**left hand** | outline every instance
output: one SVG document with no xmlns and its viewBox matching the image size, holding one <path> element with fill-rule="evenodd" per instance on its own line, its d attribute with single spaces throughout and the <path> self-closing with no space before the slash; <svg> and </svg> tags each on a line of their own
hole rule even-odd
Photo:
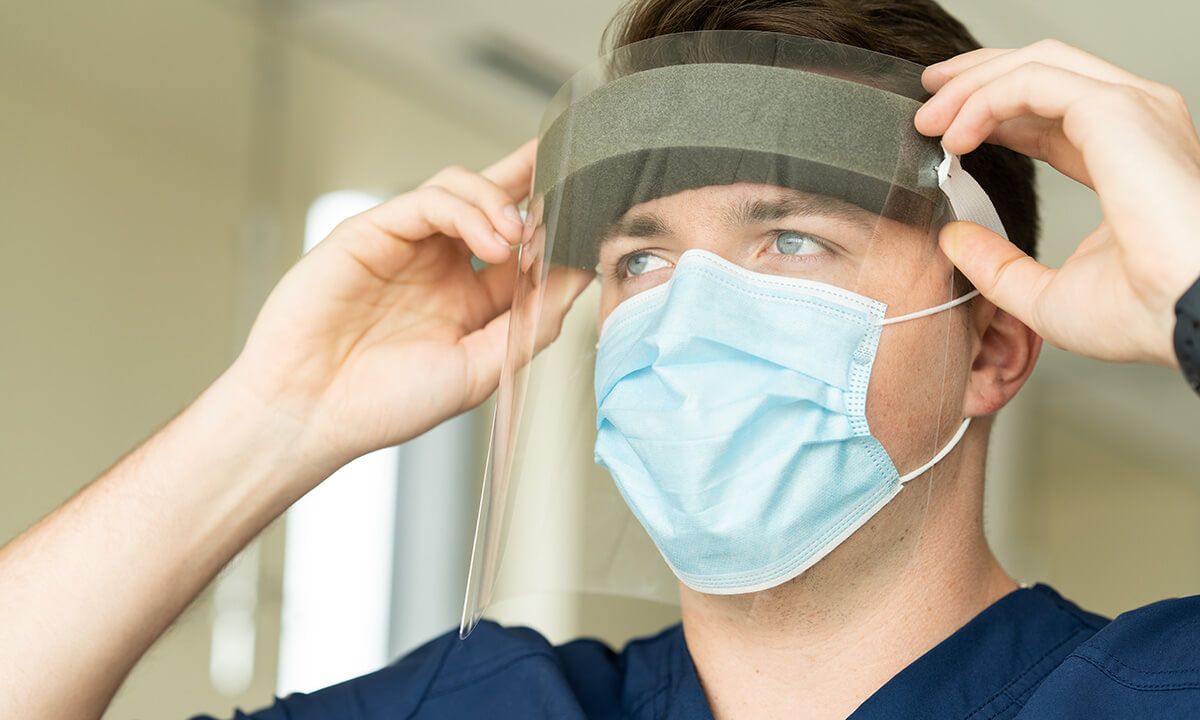
<svg viewBox="0 0 1200 720">
<path fill-rule="evenodd" d="M 941 248 L 985 297 L 1058 347 L 1102 360 L 1151 362 L 1176 368 L 1173 340 L 1175 302 L 1200 276 L 1200 142 L 1184 98 L 1174 89 L 1137 76 L 1078 49 L 1051 39 L 1016 50 L 984 48 L 927 67 L 922 79 L 927 90 L 935 94 L 916 115 L 916 128 L 925 135 L 939 136 L 949 152 L 965 155 L 987 141 L 1044 161 L 1097 193 L 1105 220 L 1083 240 L 1060 268 L 1045 267 L 996 234 L 970 222 L 954 222 L 941 231 Z"/>
</svg>

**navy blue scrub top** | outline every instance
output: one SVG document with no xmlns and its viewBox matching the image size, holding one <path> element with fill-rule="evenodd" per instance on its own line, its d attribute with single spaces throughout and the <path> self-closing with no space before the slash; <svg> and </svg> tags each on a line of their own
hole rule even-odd
<svg viewBox="0 0 1200 720">
<path fill-rule="evenodd" d="M 902 718 L 1008 719 L 1085 718 L 1089 720 L 1200 717 L 1200 596 L 1158 602 L 1110 619 L 1083 610 L 1043 584 L 1010 592 L 887 682 L 853 713 L 851 719 Z M 250 716 L 237 712 L 237 720 L 375 720 L 407 718 L 592 719 L 624 718 L 678 720 L 712 718 L 678 624 L 652 637 L 632 641 L 619 654 L 596 640 L 579 640 L 555 647 L 533 629 L 503 627 L 484 620 L 465 642 L 454 632 L 441 636 L 382 670 L 309 694 L 294 694 Z"/>
</svg>

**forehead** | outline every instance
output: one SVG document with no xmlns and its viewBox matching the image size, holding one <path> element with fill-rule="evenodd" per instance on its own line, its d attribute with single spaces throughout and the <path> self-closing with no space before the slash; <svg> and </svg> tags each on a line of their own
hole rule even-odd
<svg viewBox="0 0 1200 720">
<path fill-rule="evenodd" d="M 596 254 L 604 288 L 605 306 L 652 286 L 650 279 L 636 283 L 622 283 L 621 261 L 635 254 L 651 253 L 670 264 L 689 249 L 705 249 L 755 272 L 793 276 L 889 298 L 893 281 L 903 287 L 928 271 L 936 272 L 936 236 L 927 222 L 905 222 L 872 212 L 840 198 L 764 183 L 741 183 L 702 186 L 635 204 L 601 231 Z M 804 256 L 782 257 L 771 241 L 778 233 L 790 231 L 816 238 L 817 245 L 809 244 Z M 656 273 L 654 282 L 664 281 L 669 274 Z"/>
<path fill-rule="evenodd" d="M 729 185 L 715 185 L 692 189 L 637 204 L 629 209 L 604 229 L 600 241 L 617 237 L 653 237 L 671 234 L 677 224 L 698 222 L 728 226 L 754 225 L 797 216 L 817 216 L 853 223 L 868 231 L 878 223 L 878 216 L 852 204 L 830 196 L 808 193 L 763 183 L 737 183 Z"/>
</svg>

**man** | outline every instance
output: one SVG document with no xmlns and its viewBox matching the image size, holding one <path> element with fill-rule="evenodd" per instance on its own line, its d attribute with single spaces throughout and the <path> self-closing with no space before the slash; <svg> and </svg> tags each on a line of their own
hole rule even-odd
<svg viewBox="0 0 1200 720">
<path fill-rule="evenodd" d="M 180 416 L 103 476 L 0 552 L 4 717 L 98 717 L 133 664 L 224 563 L 292 502 L 354 456 L 409 439 L 485 399 L 498 384 L 516 260 L 508 246 L 523 239 L 515 207 L 529 186 L 535 147 L 532 141 L 480 174 L 450 167 L 417 189 L 345 222 L 285 276 L 268 299 L 238 360 Z M 378 673 L 261 711 L 260 718 L 405 717 L 987 717 L 1179 717 L 1200 708 L 1200 601 L 1191 598 L 1149 606 L 1109 623 L 1043 588 L 1019 588 L 993 560 L 974 518 L 987 426 L 980 421 L 946 457 L 963 492 L 936 500 L 923 553 L 939 556 L 888 589 L 904 612 L 873 613 L 874 566 L 855 579 L 831 553 L 794 581 L 761 591 L 751 613 L 717 596 L 683 589 L 684 624 L 613 654 L 593 641 L 553 648 L 533 632 L 482 624 L 466 642 L 444 636 Z M 1192 237 L 1200 219 L 1200 143 L 1179 94 L 1060 43 L 1044 42 L 1017 50 L 977 50 L 929 67 L 922 80 L 933 97 L 916 116 L 916 129 L 963 156 L 988 142 L 1040 159 L 1097 191 L 1107 219 L 1060 269 L 1045 269 L 1017 246 L 976 224 L 954 223 L 942 230 L 939 246 L 986 299 L 952 310 L 970 317 L 961 339 L 965 368 L 958 415 L 983 418 L 1006 404 L 1031 371 L 1040 339 L 1093 358 L 1189 366 L 1200 273 L 1200 246 Z M 701 28 L 714 17 L 732 28 L 742 23 L 813 36 L 887 28 L 886 37 L 959 37 L 959 26 L 930 2 L 767 4 L 659 0 L 631 5 L 626 26 L 663 34 Z M 905 527 L 903 505 L 888 504 L 877 529 L 852 535 L 833 552 L 868 554 Z M 676 228 L 719 199 L 682 194 L 655 201 L 654 209 Z M 684 266 L 683 252 L 625 265 L 650 274 Z M 584 287 L 587 274 L 552 275 L 570 297 Z M 496 265 L 476 274 L 467 263 L 471 253 Z M 1014 215 L 991 189 L 1002 217 Z"/>
</svg>

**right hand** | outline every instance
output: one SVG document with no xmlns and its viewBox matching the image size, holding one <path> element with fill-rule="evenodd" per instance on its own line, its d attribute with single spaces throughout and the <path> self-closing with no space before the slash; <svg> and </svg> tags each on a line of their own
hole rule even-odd
<svg viewBox="0 0 1200 720">
<path fill-rule="evenodd" d="M 229 375 L 280 416 L 300 424 L 302 447 L 297 449 L 334 468 L 372 450 L 398 444 L 419 435 L 447 419 L 482 403 L 496 389 L 506 346 L 509 310 L 517 277 L 516 256 L 508 245 L 522 242 L 523 226 L 504 212 L 528 194 L 538 142 L 534 139 L 478 174 L 456 165 L 442 170 L 417 188 L 342 222 L 283 277 L 267 299 Z M 585 271 L 555 270 L 539 289 L 546 297 L 539 347 L 552 340 L 568 307 L 592 277 Z M 472 253 L 493 265 L 476 273 L 469 263 Z"/>
<path fill-rule="evenodd" d="M 1044 266 L 1004 238 L 974 223 L 949 223 L 940 235 L 941 248 L 987 300 L 1009 313 L 1053 345 L 1096 359 L 1118 362 L 1149 362 L 1177 368 L 1173 337 L 1176 320 L 1174 305 L 1200 275 L 1200 246 L 1195 237 L 1200 222 L 1200 137 L 1184 98 L 1173 89 L 1138 76 L 1083 51 L 1052 39 L 1018 49 L 979 49 L 928 67 L 922 76 L 926 89 L 935 94 L 915 116 L 919 132 L 937 137 L 951 153 L 966 154 L 988 141 L 1043 161 L 1096 193 L 1105 218 L 1058 269 Z"/>
</svg>

